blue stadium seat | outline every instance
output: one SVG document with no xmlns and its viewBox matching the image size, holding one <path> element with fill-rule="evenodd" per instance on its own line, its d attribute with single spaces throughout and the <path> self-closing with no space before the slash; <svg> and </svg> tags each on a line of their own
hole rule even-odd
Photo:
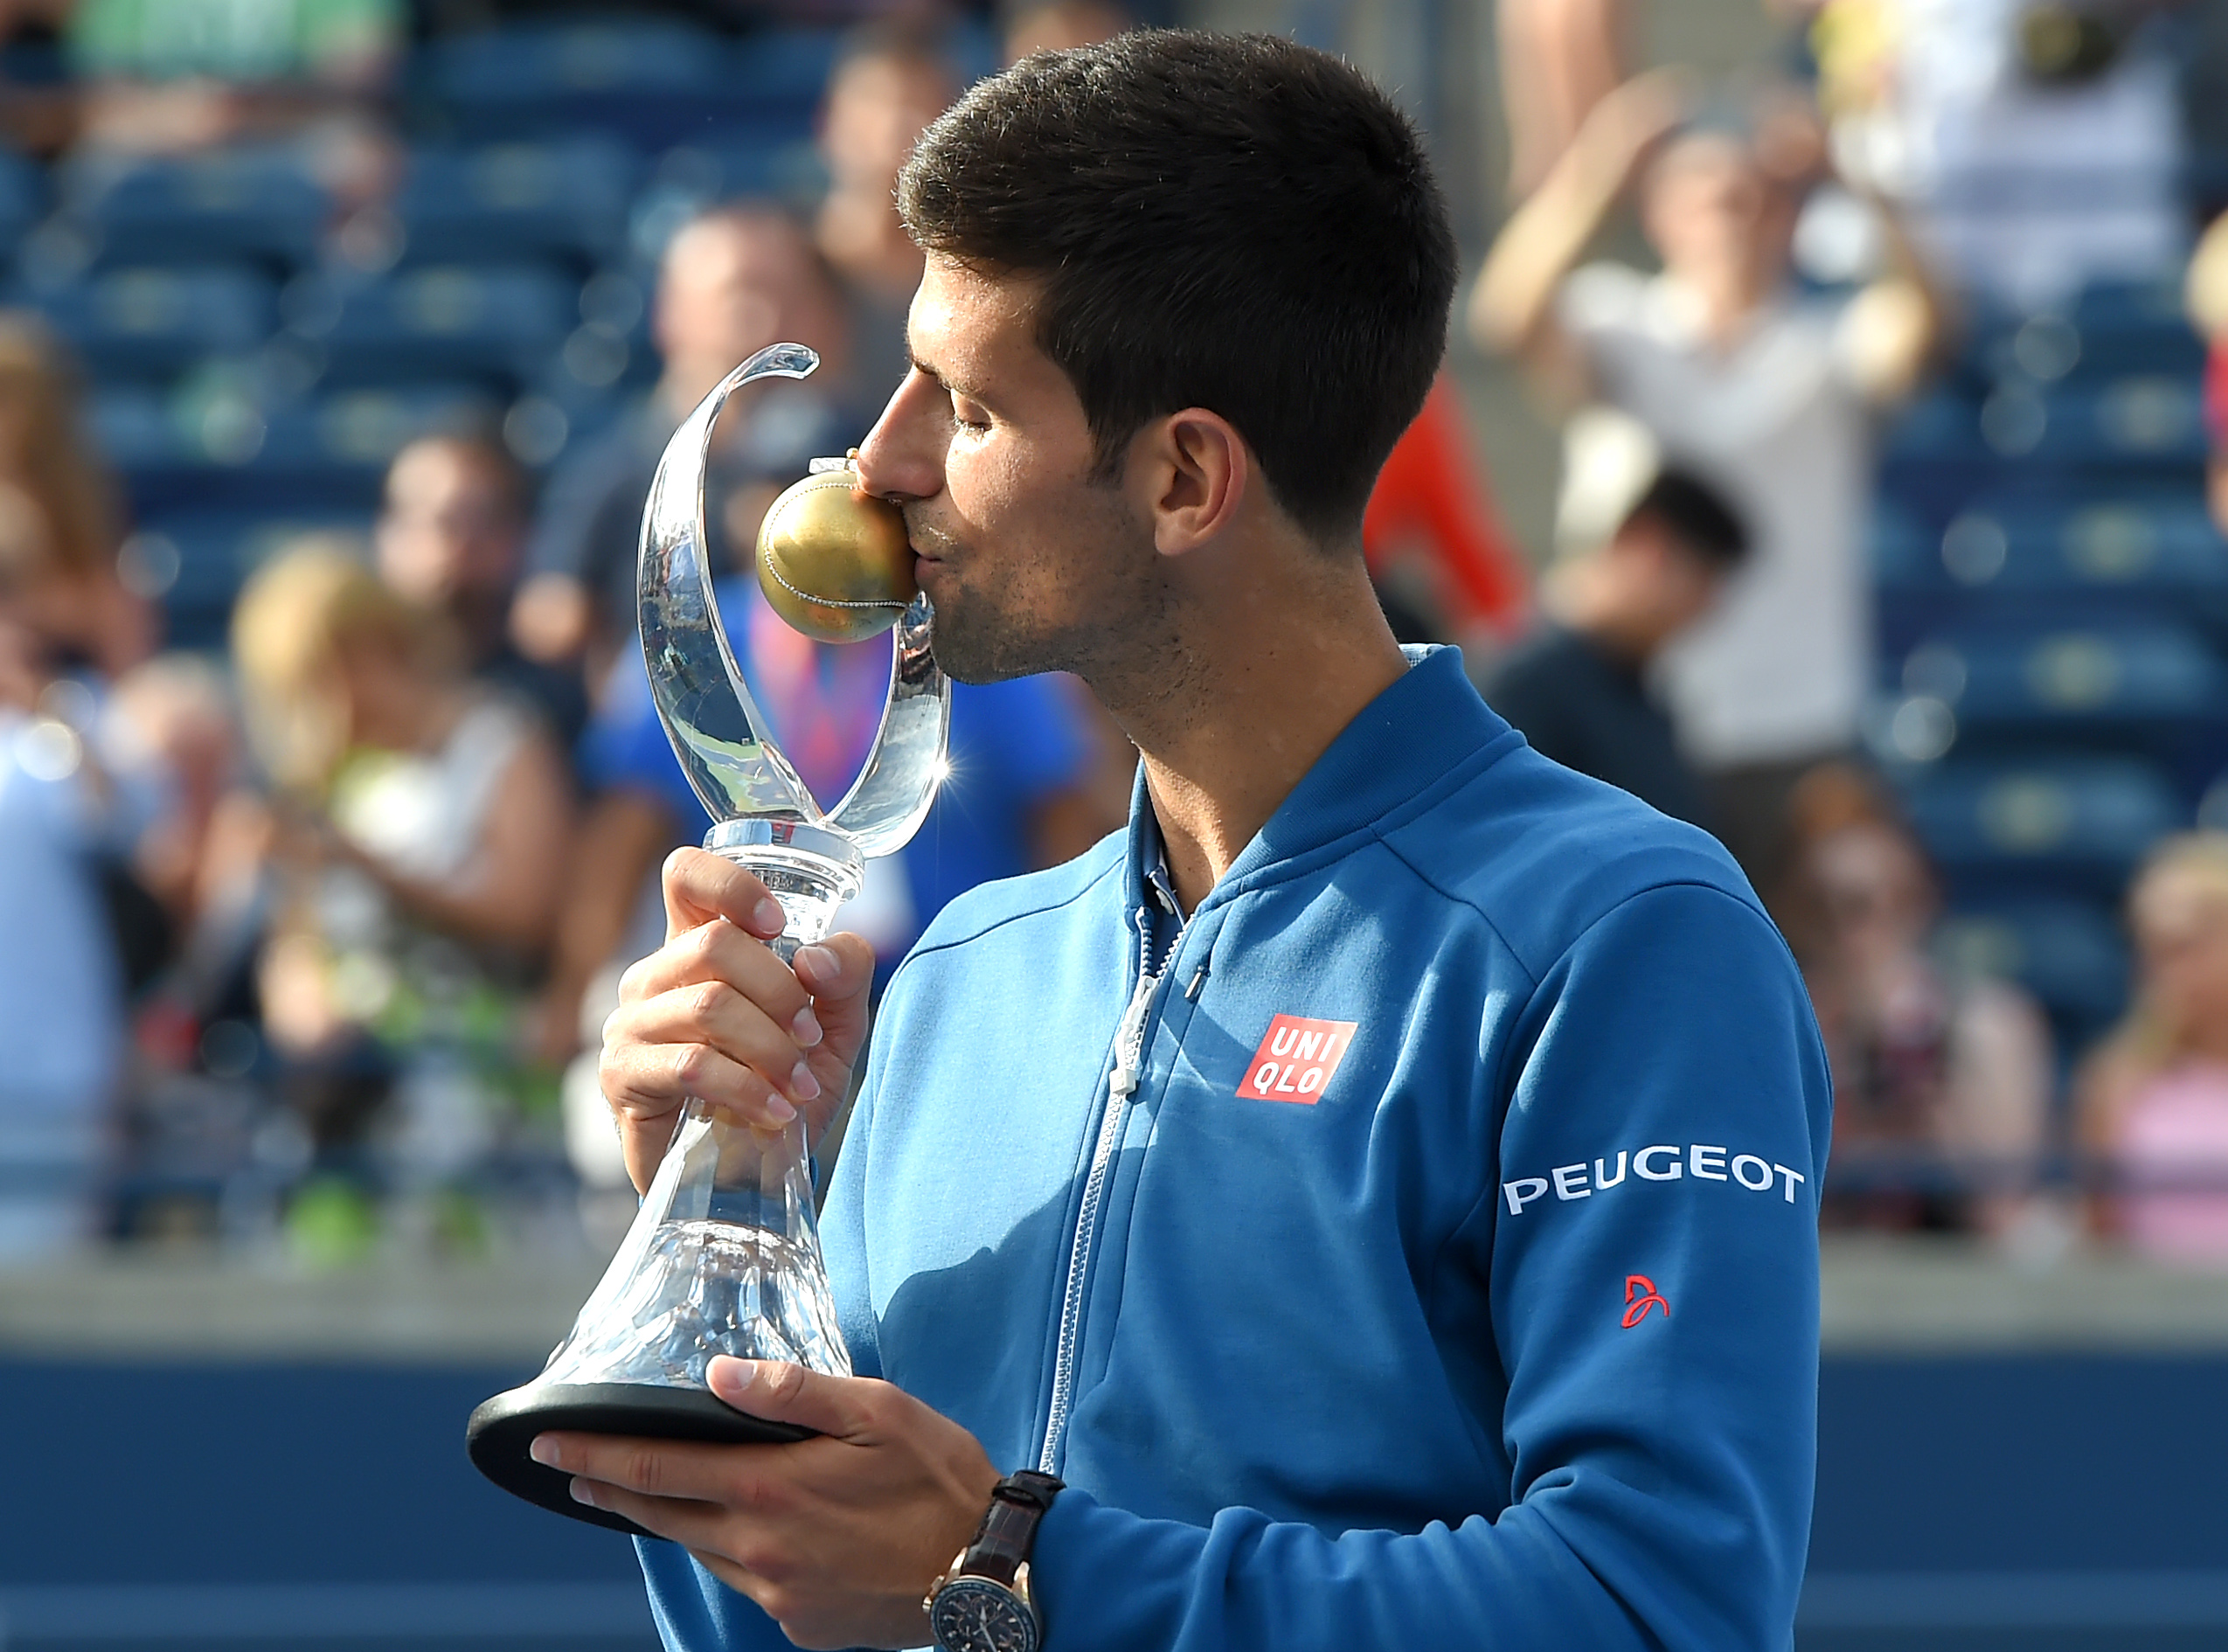
<svg viewBox="0 0 2228 1652">
<path fill-rule="evenodd" d="M 336 382 L 391 383 L 418 378 L 486 374 L 522 382 L 541 369 L 578 323 L 578 285 L 550 268 L 526 266 L 485 268 L 445 266 L 407 269 L 381 279 L 354 281 L 320 276 L 302 277 L 283 296 L 288 329 L 322 347 Z"/>
<path fill-rule="evenodd" d="M 2071 386 L 2046 399 L 2047 420 L 2030 452 L 2037 463 L 2070 463 L 2098 469 L 2197 469 L 2204 464 L 2209 449 L 2202 415 L 2200 381 L 2195 372 L 2131 374 Z"/>
<path fill-rule="evenodd" d="M 615 252 L 623 241 L 637 163 L 628 149 L 611 142 L 584 139 L 561 143 L 516 142 L 463 150 L 426 149 L 415 153 L 395 207 L 404 235 L 402 257 L 413 262 L 503 263 L 560 256 L 590 267 Z"/>
<path fill-rule="evenodd" d="M 841 50 L 841 33 L 832 30 L 776 29 L 748 35 L 734 44 L 728 74 L 731 87 L 740 104 L 770 117 L 779 111 L 809 120 L 817 106 Z"/>
<path fill-rule="evenodd" d="M 1969 904 L 1946 915 L 1937 932 L 1934 951 L 1952 973 L 1989 975 L 2015 982 L 2025 988 L 2059 1024 L 2091 1034 L 2119 1014 L 2127 996 L 2128 953 L 2115 912 L 2102 903 L 2044 895 L 2010 895 Z"/>
<path fill-rule="evenodd" d="M 269 419 L 267 439 L 254 461 L 259 469 L 376 479 L 401 447 L 421 434 L 478 427 L 499 415 L 502 408 L 480 387 L 468 382 L 337 391 L 274 413 Z"/>
<path fill-rule="evenodd" d="M 2131 489 L 2081 496 L 1993 494 L 1975 497 L 1938 535 L 1913 514 L 1887 503 L 1877 511 L 1873 528 L 1874 567 L 1883 590 L 1926 592 L 1963 589 L 2068 593 L 2089 598 L 2121 592 L 2148 601 L 2171 600 L 2177 593 L 2228 593 L 2228 547 L 2195 491 Z"/>
<path fill-rule="evenodd" d="M 517 24 L 439 42 L 424 55 L 423 86 L 458 133 L 469 140 L 546 137 L 597 130 L 657 148 L 732 127 L 805 137 L 833 52 L 833 34 L 778 31 L 736 44 L 675 18 Z"/>
<path fill-rule="evenodd" d="M 463 108 L 535 104 L 586 94 L 654 97 L 703 92 L 718 87 L 729 64 L 720 37 L 677 20 L 620 20 L 516 24 L 437 41 L 425 55 L 427 89 L 445 103 Z"/>
<path fill-rule="evenodd" d="M 93 253 L 105 263 L 154 262 L 193 265 L 249 257 L 292 265 L 309 260 L 333 207 L 330 198 L 297 156 L 274 151 L 238 151 L 182 159 L 95 159 L 68 163 L 59 174 L 62 212 L 89 239 Z"/>
<path fill-rule="evenodd" d="M 0 150 L 0 251 L 11 251 L 44 212 L 45 196 L 45 181 L 39 169 L 24 157 Z"/>
<path fill-rule="evenodd" d="M 1943 587 L 1946 579 L 1939 553 L 1940 536 L 1920 514 L 1884 496 L 1875 502 L 1869 528 L 1869 549 L 1875 583 L 1885 589 L 1929 591 Z"/>
<path fill-rule="evenodd" d="M 2091 496 L 2085 499 L 2019 497 L 1975 502 L 1967 531 L 1983 531 L 1990 522 L 2002 536 L 2003 554 L 1995 573 L 1988 574 L 1986 557 L 1968 558 L 1960 582 L 2023 590 L 2127 591 L 2169 600 L 2176 593 L 2228 592 L 2228 545 L 2213 525 L 2202 497 L 2193 490 L 2156 493 L 2136 490 Z M 1955 565 L 1956 556 L 1945 554 L 1945 564 Z"/>
<path fill-rule="evenodd" d="M 2134 283 L 2100 283 L 2086 289 L 2072 305 L 2069 319 L 2079 340 L 2079 371 L 2096 374 L 2165 373 L 2193 378 L 2204 369 L 2204 347 L 2188 323 L 2179 281 Z"/>
<path fill-rule="evenodd" d="M 28 295 L 93 371 L 108 377 L 152 378 L 166 377 L 208 357 L 242 354 L 261 344 L 274 330 L 276 285 L 260 271 L 246 267 L 187 268 L 133 267 L 108 270 L 61 291 Z"/>
<path fill-rule="evenodd" d="M 246 577 L 274 551 L 300 534 L 325 531 L 366 534 L 371 523 L 368 515 L 324 512 L 283 513 L 234 509 L 202 509 L 166 512 L 149 518 L 134 537 L 131 550 L 144 561 L 166 564 L 176 571 L 163 598 L 167 645 L 174 648 L 214 649 L 225 646 L 232 608 Z"/>
<path fill-rule="evenodd" d="M 178 462 L 183 448 L 160 391 L 149 385 L 104 385 L 96 389 L 87 402 L 87 424 L 97 448 L 121 471 L 127 473 L 149 470 Z"/>
<path fill-rule="evenodd" d="M 1929 464 L 1989 462 L 1995 457 L 1981 436 L 1980 406 L 1970 394 L 1952 385 L 1940 385 L 1917 398 L 1891 421 L 1884 433 L 1882 451 L 1886 460 Z"/>
<path fill-rule="evenodd" d="M 2028 631 L 2002 626 L 1932 637 L 1912 650 L 1904 662 L 1903 683 L 1914 692 L 1931 692 L 1951 705 L 1967 731 L 2061 728 L 2070 733 L 2085 728 L 2228 720 L 2228 664 L 2186 628 L 2167 620 L 2120 621 Z"/>
<path fill-rule="evenodd" d="M 1918 768 L 1905 776 L 1904 793 L 1909 818 L 1961 900 L 1999 891 L 2071 890 L 2107 898 L 2115 897 L 2131 867 L 2161 836 L 2188 825 L 2190 810 L 2155 767 L 2134 758 L 2063 754 L 2023 760 L 1952 760 Z"/>
</svg>

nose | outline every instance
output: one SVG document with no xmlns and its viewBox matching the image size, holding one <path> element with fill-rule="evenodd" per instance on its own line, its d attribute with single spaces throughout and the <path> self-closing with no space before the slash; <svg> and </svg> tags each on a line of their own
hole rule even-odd
<svg viewBox="0 0 2228 1652">
<path fill-rule="evenodd" d="M 943 462 L 949 426 L 947 398 L 936 382 L 916 368 L 909 369 L 877 422 L 860 446 L 857 463 L 864 490 L 871 494 L 905 502 L 932 497 L 943 488 Z"/>
</svg>

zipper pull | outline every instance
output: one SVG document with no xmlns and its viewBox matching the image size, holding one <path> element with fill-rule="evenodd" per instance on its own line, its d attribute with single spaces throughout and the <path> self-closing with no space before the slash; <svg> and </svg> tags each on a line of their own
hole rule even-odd
<svg viewBox="0 0 2228 1652">
<path fill-rule="evenodd" d="M 1125 1062 L 1116 1065 L 1111 1076 L 1110 1084 L 1111 1093 L 1116 1100 L 1125 1100 L 1139 1088 L 1139 1077 L 1136 1072 Z"/>
</svg>

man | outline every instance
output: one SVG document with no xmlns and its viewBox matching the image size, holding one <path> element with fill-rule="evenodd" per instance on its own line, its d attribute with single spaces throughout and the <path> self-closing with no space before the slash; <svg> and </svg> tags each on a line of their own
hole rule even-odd
<svg viewBox="0 0 2228 1652">
<path fill-rule="evenodd" d="M 1709 483 L 1683 470 L 1661 471 L 1606 544 L 1556 568 L 1547 582 L 1544 599 L 1549 617 L 1537 632 L 1497 665 L 1484 690 L 1489 704 L 1543 755 L 1625 790 L 1675 818 L 1706 826 L 1709 820 L 1700 790 L 1677 749 L 1669 718 L 1646 691 L 1642 674 L 1668 645 L 1706 612 L 1747 550 L 1746 530 L 1728 503 Z"/>
<path fill-rule="evenodd" d="M 422 607 L 445 615 L 455 628 L 473 675 L 521 698 L 539 711 L 563 748 L 578 738 L 586 717 L 586 698 L 579 673 L 527 659 L 510 643 L 506 621 L 522 562 L 528 514 L 525 481 L 506 451 L 490 441 L 467 436 L 439 435 L 418 439 L 404 448 L 390 464 L 375 539 L 378 572 L 383 584 Z"/>
<path fill-rule="evenodd" d="M 1662 670 L 1682 748 L 1708 775 L 1722 835 L 1759 887 L 1773 887 L 1786 852 L 1784 808 L 1787 789 L 1813 763 L 1852 746 L 1871 673 L 1871 615 L 1861 534 L 1871 485 L 1871 419 L 1916 386 L 1940 330 L 1932 292 L 1887 219 L 1896 267 L 1852 298 L 1836 303 L 1801 301 L 1788 282 L 1788 253 L 1801 181 L 1816 162 L 1815 127 L 1768 104 L 1728 119 L 1688 124 L 1676 84 L 1655 74 L 1632 82 L 1600 103 L 1537 192 L 1510 219 L 1478 279 L 1468 321 L 1481 347 L 1514 354 L 1554 399 L 1606 402 L 1644 425 L 1668 456 L 1720 477 L 1751 525 L 1755 551 L 1714 612 L 1667 653 Z M 1642 225 L 1664 264 L 1657 276 L 1607 261 L 1574 268 L 1619 199 L 1637 178 Z"/>
<path fill-rule="evenodd" d="M 951 64 L 933 37 L 916 25 L 883 23 L 861 25 L 848 37 L 825 92 L 816 143 L 829 184 L 815 218 L 814 240 L 843 288 L 856 358 L 863 372 L 879 383 L 905 371 L 905 310 L 921 273 L 921 251 L 906 233 L 893 205 L 898 172 L 923 129 L 949 106 L 959 89 Z"/>
<path fill-rule="evenodd" d="M 530 552 L 531 573 L 511 614 L 512 632 L 528 656 L 545 662 L 585 660 L 587 679 L 595 685 L 634 630 L 635 563 L 643 502 L 670 432 L 745 357 L 771 342 L 796 341 L 820 351 L 823 365 L 808 381 L 764 381 L 732 398 L 717 432 L 706 503 L 713 533 L 747 552 L 766 504 L 816 455 L 844 452 L 868 421 L 849 406 L 847 325 L 839 292 L 802 226 L 774 208 L 738 204 L 712 210 L 677 232 L 662 259 L 653 324 L 664 369 L 649 407 L 552 479 Z"/>
<path fill-rule="evenodd" d="M 978 890 L 945 909 L 890 984 L 822 1232 L 857 1379 L 716 1359 L 707 1380 L 725 1402 L 822 1431 L 794 1447 L 715 1447 L 551 1434 L 535 1446 L 587 1499 L 676 1541 L 642 1545 L 660 1627 L 675 1649 L 922 1645 L 924 1596 L 997 1502 L 1033 1604 L 971 1572 L 939 1604 L 975 1600 L 1017 1646 L 1035 1613 L 1052 1649 L 1786 1647 L 1808 1532 L 1815 1368 L 1815 1200 L 1826 1128 L 1827 1079 L 1799 978 L 1737 871 L 1707 837 L 1532 754 L 1472 691 L 1452 650 L 1401 652 L 1370 593 L 1358 529 L 1375 472 L 1423 400 L 1442 355 L 1455 259 L 1444 206 L 1412 125 L 1350 67 L 1277 38 L 1147 32 L 1019 65 L 970 90 L 908 161 L 899 198 L 928 262 L 909 318 L 913 366 L 860 453 L 865 485 L 902 502 L 945 666 L 965 680 L 1073 670 L 1144 753 L 1130 829 L 1062 868 Z M 671 941 L 630 973 L 601 1066 L 636 1177 L 646 1177 L 691 1093 L 752 1121 L 826 1121 L 862 1042 L 868 948 L 842 935 L 782 966 L 762 944 L 780 919 L 754 878 L 689 850 L 668 865 Z"/>
</svg>

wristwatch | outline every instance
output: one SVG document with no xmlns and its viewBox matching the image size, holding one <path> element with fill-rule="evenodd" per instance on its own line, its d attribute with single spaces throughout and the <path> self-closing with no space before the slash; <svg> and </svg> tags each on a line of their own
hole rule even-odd
<svg viewBox="0 0 2228 1652">
<path fill-rule="evenodd" d="M 1038 1652 L 1043 1638 L 1042 1624 L 1031 1595 L 1029 1558 L 1038 1524 L 1064 1483 L 1053 1476 L 1025 1469 L 1006 1476 L 994 1488 L 989 1510 L 974 1539 L 931 1587 L 924 1601 L 936 1645 L 945 1652 Z"/>
</svg>

